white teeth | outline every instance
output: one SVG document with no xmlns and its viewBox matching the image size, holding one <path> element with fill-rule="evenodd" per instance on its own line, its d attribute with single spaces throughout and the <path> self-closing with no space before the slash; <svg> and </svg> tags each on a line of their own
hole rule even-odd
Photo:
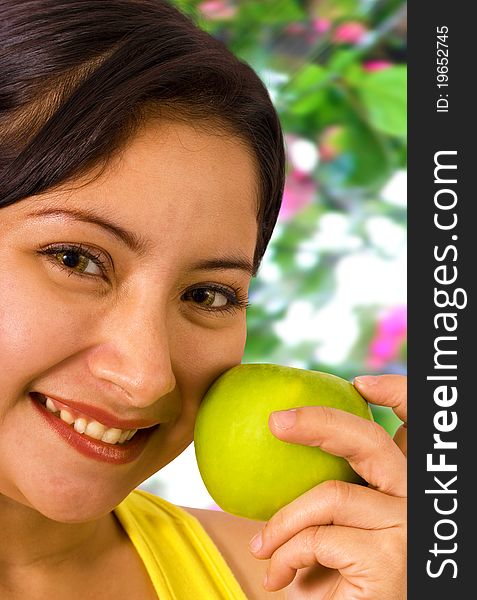
<svg viewBox="0 0 477 600">
<path fill-rule="evenodd" d="M 49 398 L 47 398 L 46 402 L 46 406 L 50 412 L 55 413 L 59 412 L 58 411 L 58 410 L 51 399 Z"/>
<path fill-rule="evenodd" d="M 73 424 L 75 422 L 75 418 L 74 417 L 69 411 L 65 410 L 61 410 L 60 413 L 60 418 L 64 421 L 69 424 Z"/>
<path fill-rule="evenodd" d="M 134 429 L 130 431 L 126 439 L 127 440 L 129 441 L 134 435 L 138 430 L 136 429 Z"/>
<path fill-rule="evenodd" d="M 106 430 L 101 439 L 101 441 L 112 444 L 116 444 L 119 440 L 122 434 L 123 433 L 121 429 L 113 428 L 111 428 Z"/>
<path fill-rule="evenodd" d="M 139 429 L 126 430 L 122 430 L 118 428 L 109 428 L 96 421 L 88 421 L 85 417 L 75 418 L 72 413 L 65 409 L 58 409 L 52 399 L 46 397 L 46 401 L 45 405 L 48 410 L 59 417 L 65 422 L 74 427 L 75 431 L 81 434 L 85 434 L 95 439 L 111 444 L 121 444 L 130 440 Z"/>
<path fill-rule="evenodd" d="M 86 426 L 85 434 L 92 438 L 100 440 L 104 434 L 107 428 L 103 425 L 95 421 L 93 421 L 88 423 L 87 428 Z"/>
<path fill-rule="evenodd" d="M 83 434 L 85 432 L 87 425 L 87 420 L 83 418 L 79 418 L 75 420 L 74 425 L 74 429 L 79 433 Z"/>
<path fill-rule="evenodd" d="M 130 433 L 130 430 L 123 430 L 118 441 L 118 443 L 122 443 L 126 441 L 127 438 Z"/>
</svg>

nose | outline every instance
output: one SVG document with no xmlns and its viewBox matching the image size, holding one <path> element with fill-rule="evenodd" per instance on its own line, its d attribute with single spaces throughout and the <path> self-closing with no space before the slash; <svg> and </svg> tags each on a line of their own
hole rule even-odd
<svg viewBox="0 0 477 600">
<path fill-rule="evenodd" d="M 89 353 L 88 366 L 93 376 L 119 387 L 126 395 L 129 404 L 136 407 L 147 407 L 174 390 L 176 383 L 171 360 L 166 312 L 145 299 L 141 301 L 119 304 L 102 320 L 100 340 Z"/>
</svg>

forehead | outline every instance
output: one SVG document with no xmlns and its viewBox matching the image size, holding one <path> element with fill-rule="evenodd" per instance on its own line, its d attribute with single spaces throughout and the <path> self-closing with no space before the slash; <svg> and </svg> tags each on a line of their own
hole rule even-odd
<svg viewBox="0 0 477 600">
<path fill-rule="evenodd" d="M 233 244 L 244 254 L 253 254 L 257 232 L 258 181 L 256 165 L 251 153 L 239 139 L 224 131 L 173 121 L 149 122 L 107 166 L 100 176 L 82 185 L 70 185 L 39 201 L 94 210 L 99 216 L 113 216 L 125 225 L 142 235 L 146 233 L 154 244 L 166 238 L 182 243 L 187 238 L 191 244 L 199 237 L 203 240 L 210 237 L 218 248 L 230 249 Z"/>
</svg>

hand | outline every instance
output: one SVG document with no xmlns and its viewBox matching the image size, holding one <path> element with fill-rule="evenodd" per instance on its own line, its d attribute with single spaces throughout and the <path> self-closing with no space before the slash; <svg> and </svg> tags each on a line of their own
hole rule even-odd
<svg viewBox="0 0 477 600">
<path fill-rule="evenodd" d="M 320 447 L 326 451 L 345 458 L 359 475 L 369 483 L 368 487 L 337 481 L 327 481 L 311 489 L 273 515 L 261 532 L 262 548 L 253 552 L 255 558 L 270 559 L 264 586 L 267 591 L 277 591 L 287 586 L 287 598 L 294 600 L 400 600 L 406 599 L 406 423 L 407 417 L 406 378 L 397 374 L 356 378 L 354 384 L 360 393 L 371 403 L 390 407 L 404 423 L 396 433 L 394 440 L 377 424 L 340 410 L 324 407 L 303 407 L 295 410 L 296 420 L 292 427 L 282 428 L 274 412 L 270 418 L 270 429 L 277 438 L 288 442 Z"/>
</svg>

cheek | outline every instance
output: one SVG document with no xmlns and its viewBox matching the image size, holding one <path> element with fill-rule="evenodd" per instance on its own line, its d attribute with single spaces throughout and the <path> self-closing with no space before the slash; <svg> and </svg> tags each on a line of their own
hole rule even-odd
<svg viewBox="0 0 477 600">
<path fill-rule="evenodd" d="M 0 362 L 3 370 L 19 384 L 24 385 L 45 369 L 68 356 L 77 344 L 77 336 L 84 325 L 84 320 L 74 308 L 59 300 L 59 295 L 45 288 L 38 279 L 23 271 L 21 277 L 16 277 L 9 272 L 0 272 Z"/>
<path fill-rule="evenodd" d="M 160 442 L 159 449 L 151 448 L 151 454 L 144 460 L 145 469 L 138 478 L 138 485 L 171 461 L 187 447 L 192 440 L 196 415 L 202 399 L 208 389 L 218 376 L 228 369 L 240 363 L 242 358 L 246 339 L 246 327 L 245 316 L 240 316 L 232 327 L 213 331 L 183 323 L 174 330 L 173 342 L 170 347 L 171 359 L 181 404 L 179 417 Z"/>
<path fill-rule="evenodd" d="M 197 408 L 204 394 L 216 378 L 226 370 L 240 363 L 242 358 L 246 339 L 246 323 L 245 314 L 238 316 L 233 324 L 228 327 L 214 330 L 186 326 L 179 329 L 174 337 L 174 345 L 171 349 L 171 356 L 176 377 L 183 398 L 193 398 L 194 407 Z"/>
</svg>

